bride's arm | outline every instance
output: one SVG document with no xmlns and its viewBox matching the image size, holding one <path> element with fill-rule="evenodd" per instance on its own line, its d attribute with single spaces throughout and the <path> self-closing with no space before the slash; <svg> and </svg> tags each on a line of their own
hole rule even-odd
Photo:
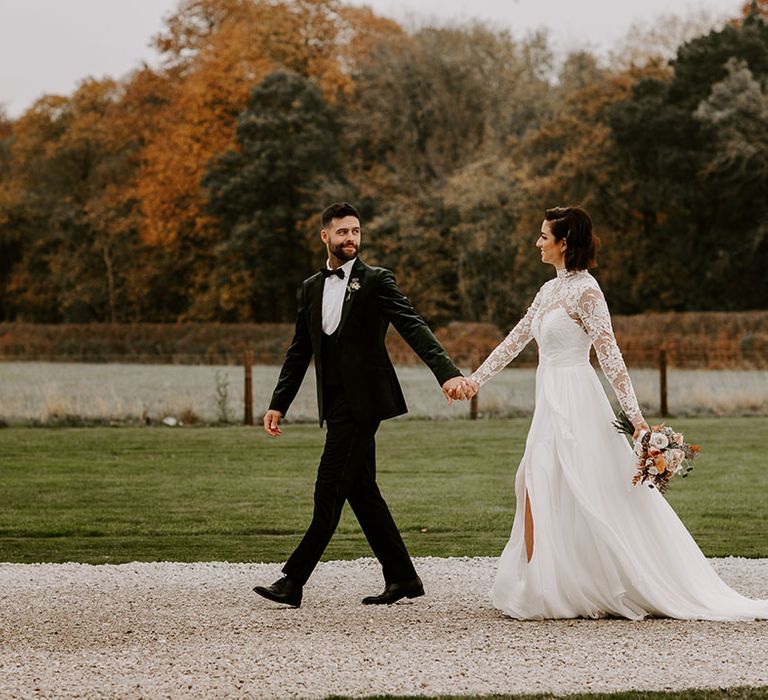
<svg viewBox="0 0 768 700">
<path fill-rule="evenodd" d="M 468 379 L 481 386 L 491 379 L 494 375 L 506 366 L 519 354 L 532 338 L 531 327 L 533 319 L 540 303 L 541 291 L 539 291 L 524 316 L 501 343 L 494 349 L 482 364 Z"/>
<path fill-rule="evenodd" d="M 623 410 L 637 429 L 646 425 L 638 404 L 631 380 L 613 332 L 609 310 L 603 294 L 599 287 L 590 287 L 582 293 L 577 306 L 577 313 L 594 346 L 600 365 L 611 385 Z"/>
</svg>

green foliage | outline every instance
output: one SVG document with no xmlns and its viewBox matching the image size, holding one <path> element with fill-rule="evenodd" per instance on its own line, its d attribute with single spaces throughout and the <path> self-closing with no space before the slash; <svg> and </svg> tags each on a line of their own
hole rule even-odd
<svg viewBox="0 0 768 700">
<path fill-rule="evenodd" d="M 693 689 L 681 691 L 627 691 L 600 693 L 574 693 L 565 695 L 541 694 L 517 694 L 513 695 L 499 694 L 488 694 L 480 696 L 466 695 L 448 695 L 430 696 L 435 700 L 591 700 L 764 700 L 768 692 L 765 687 L 741 687 L 739 688 Z M 425 696 L 417 695 L 411 696 L 366 696 L 363 700 L 413 700 L 421 700 Z M 351 700 L 343 696 L 329 696 L 327 700 Z"/>
<path fill-rule="evenodd" d="M 653 308 L 693 309 L 716 308 L 761 308 L 768 304 L 768 290 L 761 281 L 768 266 L 768 246 L 762 201 L 768 180 L 765 127 L 766 99 L 761 83 L 768 79 L 768 25 L 755 17 L 738 26 L 731 25 L 682 45 L 672 63 L 673 73 L 668 79 L 653 78 L 637 81 L 630 98 L 613 106 L 609 118 L 616 145 L 617 176 L 625 182 L 624 197 L 630 216 L 622 231 L 622 238 L 631 240 L 635 259 L 652 260 L 660 254 L 690 268 L 692 275 L 671 275 L 665 265 L 649 264 L 636 268 L 634 291 L 638 308 L 644 301 Z"/>
<path fill-rule="evenodd" d="M 311 517 L 313 485 L 324 433 L 315 426 L 287 425 L 280 439 L 272 441 L 256 428 L 156 428 L 0 429 L 0 469 L 3 475 L 4 500 L 0 506 L 0 560 L 24 562 L 73 560 L 96 563 L 141 560 L 178 560 L 283 561 L 298 542 Z M 477 422 L 389 421 L 382 425 L 378 437 L 378 480 L 413 556 L 497 556 L 508 538 L 514 511 L 514 474 L 523 450 L 529 420 L 515 419 Z M 676 419 L 673 426 L 704 446 L 692 476 L 671 486 L 667 497 L 708 556 L 768 556 L 765 537 L 768 479 L 763 462 L 768 446 L 768 419 Z M 370 556 L 370 549 L 348 508 L 326 555 L 330 559 Z"/>
<path fill-rule="evenodd" d="M 297 285 L 323 261 L 316 214 L 332 199 L 357 202 L 363 215 L 363 256 L 393 269 L 418 309 L 434 324 L 461 320 L 513 325 L 548 274 L 532 248 L 545 207 L 581 202 L 590 212 L 603 243 L 598 277 L 614 312 L 759 309 L 768 307 L 768 232 L 763 202 L 768 180 L 768 30 L 763 6 L 680 45 L 667 65 L 652 47 L 670 56 L 681 27 L 656 30 L 652 45 L 602 64 L 588 51 L 573 52 L 558 62 L 544 34 L 516 41 L 509 33 L 476 24 L 405 32 L 397 24 L 331 0 L 315 3 L 205 1 L 181 4 L 156 42 L 166 60 L 160 69 L 141 68 L 122 82 L 85 80 L 71 96 L 45 96 L 15 122 L 0 116 L 0 319 L 42 322 L 141 321 L 291 322 Z"/>
<path fill-rule="evenodd" d="M 276 321 L 288 319 L 295 310 L 295 291 L 316 257 L 317 239 L 313 237 L 310 248 L 304 232 L 318 223 L 317 215 L 330 184 L 341 176 L 337 147 L 337 129 L 333 114 L 320 92 L 308 79 L 286 70 L 270 74 L 253 92 L 248 104 L 237 120 L 237 151 L 231 151 L 213 162 L 201 184 L 209 192 L 209 210 L 216 217 L 221 233 L 215 260 L 216 276 L 212 283 L 206 280 L 206 288 L 198 305 L 215 304 L 211 317 L 227 320 L 247 320 Z"/>
<path fill-rule="evenodd" d="M 510 288 L 509 271 L 515 266 L 519 239 L 513 234 L 525 194 L 520 186 L 525 164 L 508 154 L 509 146 L 537 126 L 552 109 L 551 54 L 541 35 L 518 43 L 507 34 L 477 25 L 461 29 L 425 29 L 401 40 L 377 46 L 355 75 L 358 88 L 342 105 L 344 136 L 354 163 L 352 182 L 367 202 L 366 255 L 397 272 L 400 283 L 429 322 L 444 323 L 459 318 L 504 323 L 530 299 L 520 300 Z"/>
</svg>

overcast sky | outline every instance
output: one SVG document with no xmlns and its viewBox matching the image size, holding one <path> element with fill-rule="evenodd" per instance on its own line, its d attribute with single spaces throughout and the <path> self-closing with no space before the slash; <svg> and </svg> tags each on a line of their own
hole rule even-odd
<svg viewBox="0 0 768 700">
<path fill-rule="evenodd" d="M 179 0 L 0 0 L 0 104 L 9 116 L 16 117 L 36 99 L 46 93 L 69 94 L 85 76 L 120 78 L 144 61 L 154 64 L 156 56 L 148 44 L 151 37 L 161 29 L 163 18 L 177 7 Z M 548 28 L 553 40 L 569 48 L 587 47 L 598 51 L 612 48 L 634 22 L 651 22 L 661 14 L 670 13 L 686 16 L 703 8 L 714 16 L 737 16 L 743 0 L 470 0 L 355 0 L 353 4 L 367 4 L 380 14 L 392 17 L 408 26 L 420 26 L 431 21 L 443 24 L 478 18 L 520 36 L 538 28 Z"/>
</svg>

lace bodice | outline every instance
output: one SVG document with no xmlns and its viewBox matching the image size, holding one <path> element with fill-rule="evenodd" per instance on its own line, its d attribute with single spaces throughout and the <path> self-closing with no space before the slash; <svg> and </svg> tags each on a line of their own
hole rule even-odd
<svg viewBox="0 0 768 700">
<path fill-rule="evenodd" d="M 557 277 L 545 283 L 540 289 L 523 318 L 470 377 L 481 386 L 512 361 L 533 337 L 539 345 L 540 363 L 563 367 L 589 363 L 589 346 L 594 346 L 599 363 L 610 383 L 622 408 L 635 426 L 641 425 L 643 419 L 628 372 L 614 335 L 609 312 L 603 293 L 594 277 L 587 270 L 571 271 L 558 270 Z"/>
</svg>

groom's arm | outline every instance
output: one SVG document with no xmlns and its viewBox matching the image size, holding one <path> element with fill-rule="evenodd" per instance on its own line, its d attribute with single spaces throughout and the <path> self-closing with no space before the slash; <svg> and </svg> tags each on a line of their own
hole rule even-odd
<svg viewBox="0 0 768 700">
<path fill-rule="evenodd" d="M 396 329 L 423 362 L 428 365 L 441 386 L 454 377 L 462 376 L 460 371 L 451 360 L 443 347 L 403 293 L 398 288 L 394 274 L 390 271 L 382 269 L 378 278 L 377 301 L 381 313 Z"/>
<path fill-rule="evenodd" d="M 272 396 L 269 406 L 269 410 L 279 411 L 283 416 L 287 412 L 301 385 L 313 353 L 306 312 L 308 299 L 308 284 L 302 286 L 293 339 L 287 351 L 277 384 Z"/>
</svg>

